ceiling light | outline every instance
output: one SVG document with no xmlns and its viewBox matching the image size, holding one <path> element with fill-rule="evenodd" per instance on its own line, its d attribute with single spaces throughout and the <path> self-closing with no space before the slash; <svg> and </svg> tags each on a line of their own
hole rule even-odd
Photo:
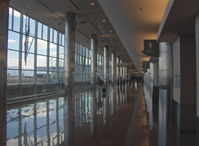
<svg viewBox="0 0 199 146">
<path fill-rule="evenodd" d="M 93 2 L 90 3 L 91 6 L 95 6 L 95 3 Z"/>
<path fill-rule="evenodd" d="M 112 33 L 114 31 L 111 30 L 108 32 Z"/>
<path fill-rule="evenodd" d="M 106 22 L 106 19 L 102 19 L 102 22 Z"/>
</svg>

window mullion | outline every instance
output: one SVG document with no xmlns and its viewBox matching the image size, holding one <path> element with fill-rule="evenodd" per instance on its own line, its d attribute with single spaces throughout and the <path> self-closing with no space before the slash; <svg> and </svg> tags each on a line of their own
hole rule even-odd
<svg viewBox="0 0 199 146">
<path fill-rule="evenodd" d="M 24 14 L 20 13 L 20 32 L 19 36 L 20 34 L 19 39 L 19 75 L 18 80 L 19 78 L 19 84 L 22 84 L 22 63 L 23 59 L 22 61 L 22 55 L 23 41 L 23 15 Z"/>
<path fill-rule="evenodd" d="M 58 37 L 60 36 L 58 32 L 57 35 L 57 48 L 56 52 L 57 50 L 56 63 L 56 77 L 57 75 L 56 79 L 57 77 L 56 82 L 57 82 L 59 78 L 59 45 L 60 47 L 59 42 L 60 38 Z"/>
<path fill-rule="evenodd" d="M 34 53 L 34 84 L 38 83 L 37 82 L 37 46 L 38 32 L 38 21 L 36 21 L 35 24 L 35 40 Z"/>
<path fill-rule="evenodd" d="M 49 67 L 49 62 L 50 48 L 50 29 L 48 26 L 47 40 L 47 82 L 51 81 L 50 80 Z"/>
</svg>

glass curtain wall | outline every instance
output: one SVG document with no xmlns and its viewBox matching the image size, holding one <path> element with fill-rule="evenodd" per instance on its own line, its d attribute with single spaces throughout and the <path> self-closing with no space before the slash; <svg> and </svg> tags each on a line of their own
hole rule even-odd
<svg viewBox="0 0 199 146">
<path fill-rule="evenodd" d="M 100 77 L 101 80 L 104 80 L 104 59 L 103 55 L 102 55 L 98 53 L 97 56 L 97 77 Z"/>
<path fill-rule="evenodd" d="M 54 83 L 63 82 L 64 62 L 64 35 L 56 30 L 29 17 L 17 11 L 10 7 L 9 12 L 9 19 L 8 42 L 8 70 L 7 74 L 8 78 L 8 84 L 14 84 L 47 83 Z"/>
<path fill-rule="evenodd" d="M 90 49 L 89 49 L 78 43 L 76 43 L 75 52 L 76 52 L 75 55 L 75 64 L 76 62 L 75 69 L 75 82 L 89 82 L 90 80 L 91 64 L 91 56 Z"/>
<path fill-rule="evenodd" d="M 12 8 L 9 8 L 9 20 L 8 51 L 8 70 L 7 74 L 8 78 L 8 85 L 19 84 L 27 84 L 56 83 L 62 83 L 64 79 L 64 45 L 65 36 L 60 32 L 42 23 L 27 16 Z M 86 82 L 90 81 L 90 68 L 91 62 L 90 49 L 84 46 L 79 43 L 76 43 L 75 59 L 76 63 L 75 76 L 75 82 Z"/>
</svg>

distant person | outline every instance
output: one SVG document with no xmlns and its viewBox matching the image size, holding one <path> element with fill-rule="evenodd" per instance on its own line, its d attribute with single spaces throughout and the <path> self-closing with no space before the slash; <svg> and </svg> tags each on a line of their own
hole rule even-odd
<svg viewBox="0 0 199 146">
<path fill-rule="evenodd" d="M 99 93 L 99 97 L 101 97 L 105 98 L 107 93 L 106 94 L 106 89 L 104 83 L 104 81 L 99 78 L 101 77 L 97 77 L 97 81 L 96 82 L 98 86 Z"/>
<path fill-rule="evenodd" d="M 104 84 L 104 82 L 99 78 L 101 77 L 97 77 L 96 83 L 98 84 L 96 85 L 103 86 Z"/>
</svg>

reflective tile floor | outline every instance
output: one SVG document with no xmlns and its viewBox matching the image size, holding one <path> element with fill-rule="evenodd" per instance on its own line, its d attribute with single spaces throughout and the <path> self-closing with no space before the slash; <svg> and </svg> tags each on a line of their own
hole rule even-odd
<svg viewBox="0 0 199 146">
<path fill-rule="evenodd" d="M 73 106 L 67 106 L 67 102 L 66 98 L 62 95 L 52 98 L 46 98 L 42 100 L 38 100 L 27 103 L 24 103 L 16 105 L 9 105 L 7 112 L 7 146 L 54 146 L 58 145 L 69 146 L 87 146 L 91 145 L 108 146 L 123 145 L 131 118 L 132 111 L 133 107 L 134 96 L 138 91 L 132 88 L 130 90 L 126 85 L 122 87 L 109 87 L 107 97 L 102 97 L 102 94 L 98 90 L 96 94 L 97 95 L 95 101 L 93 98 L 90 90 L 84 90 L 75 94 L 75 97 L 73 101 L 74 106 L 74 110 L 68 109 Z"/>
<path fill-rule="evenodd" d="M 193 136 L 182 135 L 179 139 L 179 135 L 171 130 L 168 134 L 168 141 L 158 144 L 158 134 L 157 129 L 149 130 L 148 126 L 148 117 L 146 113 L 146 105 L 144 95 L 143 88 L 129 87 L 126 85 L 122 87 L 109 87 L 107 96 L 103 97 L 99 91 L 102 89 L 97 90 L 95 99 L 89 89 L 83 90 L 75 94 L 74 100 L 71 100 L 70 105 L 67 99 L 62 95 L 52 98 L 46 98 L 42 100 L 38 100 L 27 103 L 23 103 L 16 105 L 9 105 L 7 112 L 7 146 L 195 146 Z M 165 140 L 165 137 L 160 138 Z"/>
</svg>

